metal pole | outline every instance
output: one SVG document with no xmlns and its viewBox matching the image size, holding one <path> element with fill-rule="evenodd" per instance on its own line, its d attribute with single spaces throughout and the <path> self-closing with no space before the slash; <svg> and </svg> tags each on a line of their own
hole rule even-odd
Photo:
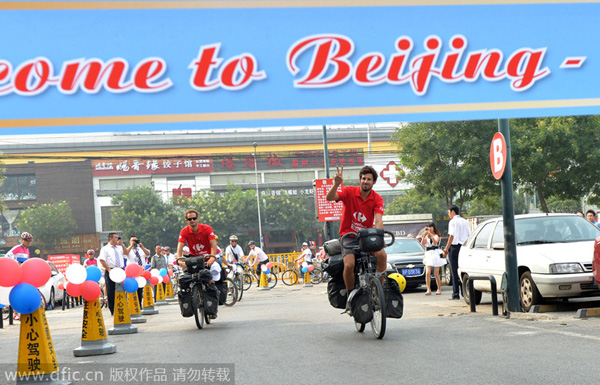
<svg viewBox="0 0 600 385">
<path fill-rule="evenodd" d="M 505 253 L 505 264 L 507 276 L 507 288 L 508 310 L 514 312 L 521 312 L 519 289 L 519 279 L 517 265 L 515 227 L 513 197 L 513 188 L 509 123 L 508 119 L 498 119 L 498 130 L 504 137 L 506 144 L 506 164 L 504 173 L 501 179 L 503 222 Z"/>
<path fill-rule="evenodd" d="M 325 175 L 328 180 L 330 178 L 329 161 L 328 153 L 327 136 L 327 125 L 322 125 L 323 133 L 323 141 L 324 153 Z M 327 235 L 328 240 L 334 239 L 333 230 L 333 225 L 330 220 L 326 222 L 327 232 L 326 237 Z"/>
<path fill-rule="evenodd" d="M 257 143 L 255 142 L 253 143 L 254 149 L 254 155 L 253 153 L 254 159 L 255 172 L 256 190 L 257 203 L 258 215 L 259 237 L 259 241 L 261 249 L 265 249 L 264 248 L 262 233 L 261 219 L 260 206 L 260 202 L 258 185 L 258 181 L 257 162 L 256 155 Z"/>
</svg>

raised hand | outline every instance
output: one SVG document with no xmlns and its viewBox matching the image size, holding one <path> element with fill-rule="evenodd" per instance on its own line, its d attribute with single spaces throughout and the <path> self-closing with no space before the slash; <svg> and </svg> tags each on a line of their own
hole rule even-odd
<svg viewBox="0 0 600 385">
<path fill-rule="evenodd" d="M 337 172 L 334 178 L 334 182 L 335 184 L 340 185 L 343 181 L 343 167 L 342 165 L 341 169 L 337 166 L 336 165 L 337 171 Z"/>
</svg>

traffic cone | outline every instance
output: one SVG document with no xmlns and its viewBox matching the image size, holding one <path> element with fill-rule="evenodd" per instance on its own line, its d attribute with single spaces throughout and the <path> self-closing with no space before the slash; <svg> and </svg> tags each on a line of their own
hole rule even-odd
<svg viewBox="0 0 600 385">
<path fill-rule="evenodd" d="M 109 335 L 130 334 L 137 333 L 138 331 L 137 327 L 131 325 L 131 321 L 127 301 L 127 297 L 122 283 L 115 283 L 115 297 L 114 320 L 114 324 L 113 329 L 109 329 L 108 333 Z"/>
<path fill-rule="evenodd" d="M 142 316 L 140 306 L 139 299 L 137 291 L 127 294 L 127 299 L 128 307 L 130 315 L 131 323 L 146 323 L 147 319 Z"/>
<path fill-rule="evenodd" d="M 148 280 L 146 280 L 146 284 L 144 288 L 143 295 L 142 308 L 141 315 L 151 315 L 159 313 L 158 309 L 154 309 L 154 301 L 153 297 L 152 286 Z"/>
<path fill-rule="evenodd" d="M 104 321 L 99 301 L 99 299 L 92 301 L 84 300 L 83 324 L 82 329 L 82 339 L 81 346 L 73 350 L 74 357 L 101 355 L 106 354 L 111 354 L 116 352 L 116 345 L 108 343 Z"/>
<path fill-rule="evenodd" d="M 166 299 L 164 299 L 168 302 L 177 302 L 178 300 L 175 296 L 172 283 L 172 280 L 169 280 L 166 285 L 166 289 L 165 293 Z"/>
<path fill-rule="evenodd" d="M 306 271 L 304 275 L 304 287 L 313 287 L 313 284 L 311 283 L 310 276 L 310 272 L 308 271 Z"/>
<path fill-rule="evenodd" d="M 260 277 L 259 286 L 258 290 L 270 290 L 270 288 L 268 286 L 267 276 L 264 271 L 262 271 Z"/>
<path fill-rule="evenodd" d="M 158 306 L 168 305 L 168 302 L 166 302 L 165 297 L 165 291 L 163 287 L 163 283 L 159 282 L 156 286 L 157 293 L 156 294 L 156 300 L 155 305 Z"/>
<path fill-rule="evenodd" d="M 71 381 L 60 381 L 52 379 L 52 374 L 59 371 L 57 360 L 44 309 L 40 308 L 29 314 L 22 314 L 21 319 L 17 371 L 20 376 L 16 379 L 18 384 L 39 384 L 37 383 L 69 385 L 74 383 Z"/>
</svg>

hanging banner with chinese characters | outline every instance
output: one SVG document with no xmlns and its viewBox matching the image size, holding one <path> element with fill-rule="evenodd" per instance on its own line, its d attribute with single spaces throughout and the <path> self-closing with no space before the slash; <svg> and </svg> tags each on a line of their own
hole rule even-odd
<svg viewBox="0 0 600 385">
<path fill-rule="evenodd" d="M 212 159 L 205 157 L 189 157 L 187 158 L 149 159 L 114 159 L 92 160 L 92 167 L 93 176 L 113 176 L 136 175 L 173 174 L 182 173 L 208 173 L 213 171 L 213 164 Z"/>
<path fill-rule="evenodd" d="M 326 200 L 326 195 L 334 184 L 334 179 L 315 179 L 315 192 L 316 206 L 318 218 L 319 221 L 337 221 L 341 220 L 343 209 L 343 202 L 334 202 Z M 343 185 L 339 185 L 338 191 L 342 190 Z"/>
<path fill-rule="evenodd" d="M 600 2 L 587 0 L 440 0 L 435 2 L 410 0 L 136 1 L 46 1 L 0 1 L 0 33 L 6 43 L 0 52 L 0 133 L 19 134 L 191 130 L 248 127 L 430 121 L 600 114 L 600 52 L 597 48 Z"/>
</svg>

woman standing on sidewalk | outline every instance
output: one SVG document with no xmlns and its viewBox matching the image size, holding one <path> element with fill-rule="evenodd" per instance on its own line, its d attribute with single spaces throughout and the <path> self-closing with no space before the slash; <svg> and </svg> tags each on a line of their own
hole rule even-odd
<svg viewBox="0 0 600 385">
<path fill-rule="evenodd" d="M 425 245 L 426 249 L 424 260 L 424 264 L 426 265 L 426 281 L 427 291 L 424 295 L 431 295 L 431 271 L 433 267 L 437 288 L 436 295 L 441 295 L 440 267 L 446 265 L 446 260 L 440 257 L 441 250 L 439 247 L 442 233 L 437 228 L 433 222 L 426 227 L 423 237 L 423 244 Z"/>
</svg>

